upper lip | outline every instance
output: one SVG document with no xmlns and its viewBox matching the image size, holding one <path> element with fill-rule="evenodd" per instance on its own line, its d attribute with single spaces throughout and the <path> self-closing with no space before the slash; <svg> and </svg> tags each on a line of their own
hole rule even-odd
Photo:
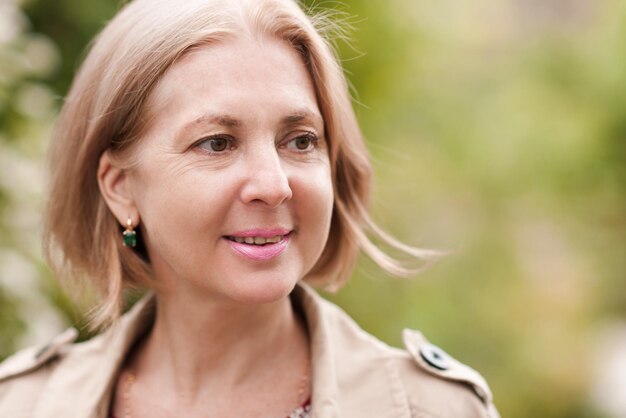
<svg viewBox="0 0 626 418">
<path fill-rule="evenodd" d="M 269 228 L 267 229 L 257 228 L 255 229 L 249 229 L 235 232 L 225 235 L 231 237 L 256 237 L 269 238 L 277 236 L 283 236 L 288 234 L 292 231 L 290 229 L 280 228 Z"/>
</svg>

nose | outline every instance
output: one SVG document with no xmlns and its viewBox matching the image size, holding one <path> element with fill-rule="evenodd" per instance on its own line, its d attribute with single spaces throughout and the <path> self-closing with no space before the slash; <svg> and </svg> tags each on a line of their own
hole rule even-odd
<svg viewBox="0 0 626 418">
<path fill-rule="evenodd" d="M 250 154 L 246 159 L 245 163 L 246 167 L 246 178 L 245 183 L 241 191 L 241 198 L 244 203 L 259 203 L 271 208 L 276 208 L 286 201 L 288 201 L 293 195 L 288 176 L 284 169 L 276 148 L 272 146 Z"/>
</svg>

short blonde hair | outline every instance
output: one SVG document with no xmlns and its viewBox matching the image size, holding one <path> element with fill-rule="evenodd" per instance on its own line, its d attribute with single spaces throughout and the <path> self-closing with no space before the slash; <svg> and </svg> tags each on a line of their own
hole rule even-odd
<svg viewBox="0 0 626 418">
<path fill-rule="evenodd" d="M 322 35 L 334 26 L 326 15 L 307 16 L 294 0 L 188 0 L 181 2 L 166 0 L 134 0 L 125 6 L 96 38 L 74 81 L 59 116 L 50 146 L 50 187 L 44 227 L 44 247 L 47 258 L 58 274 L 89 284 L 100 296 L 100 303 L 91 321 L 97 326 L 113 322 L 120 316 L 124 288 L 150 286 L 151 275 L 150 264 L 145 256 L 122 245 L 120 226 L 103 199 L 96 179 L 100 156 L 106 151 L 120 161 L 128 160 L 147 122 L 145 104 L 155 85 L 172 64 L 190 49 L 243 33 L 253 36 L 273 36 L 284 40 L 300 53 L 312 77 L 325 126 L 334 187 L 334 204 L 329 238 L 319 260 L 304 279 L 311 284 L 332 289 L 338 288 L 350 277 L 361 249 L 385 270 L 400 276 L 413 272 L 375 246 L 366 232 L 372 233 L 394 248 L 424 260 L 433 259 L 439 253 L 405 246 L 383 232 L 370 219 L 367 209 L 371 188 L 371 167 L 363 139 L 351 103 L 351 99 L 342 68 L 329 42 Z"/>
</svg>

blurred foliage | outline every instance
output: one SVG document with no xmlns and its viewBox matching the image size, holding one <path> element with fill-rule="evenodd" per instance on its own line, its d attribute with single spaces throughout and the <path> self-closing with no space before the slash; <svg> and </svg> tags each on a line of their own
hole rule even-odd
<svg viewBox="0 0 626 418">
<path fill-rule="evenodd" d="M 483 373 L 491 385 L 503 417 L 585 417 L 624 416 L 592 397 L 599 370 L 609 360 L 597 358 L 605 328 L 626 322 L 626 88 L 626 3 L 619 0 L 491 0 L 482 2 L 391 0 L 387 2 L 352 0 L 348 2 L 305 2 L 314 8 L 337 9 L 355 29 L 351 44 L 339 42 L 340 55 L 355 91 L 355 105 L 377 172 L 373 212 L 379 223 L 403 241 L 420 246 L 458 251 L 412 281 L 392 279 L 363 259 L 354 278 L 340 294 L 327 296 L 343 306 L 364 328 L 388 342 L 399 346 L 401 325 L 420 329 L 433 341 Z M 39 219 L 43 157 L 49 128 L 89 41 L 120 6 L 111 0 L 32 1 L 19 5 L 10 1 L 0 4 L 0 238 L 0 358 L 23 345 L 46 338 L 66 324 L 80 322 L 80 316 L 43 265 L 39 249 Z"/>
</svg>

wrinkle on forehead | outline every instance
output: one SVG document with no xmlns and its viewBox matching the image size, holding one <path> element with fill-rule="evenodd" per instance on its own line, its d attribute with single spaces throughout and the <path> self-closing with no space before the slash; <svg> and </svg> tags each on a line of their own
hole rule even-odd
<svg viewBox="0 0 626 418">
<path fill-rule="evenodd" d="M 286 42 L 277 38 L 254 40 L 235 38 L 217 44 L 207 45 L 188 54 L 170 68 L 153 91 L 147 106 L 154 124 L 163 124 L 166 117 L 168 123 L 176 123 L 178 132 L 190 126 L 215 124 L 227 128 L 238 128 L 259 116 L 283 125 L 305 122 L 313 125 L 323 133 L 324 122 L 320 112 L 311 75 L 298 52 Z M 266 53 L 272 49 L 280 53 Z M 277 108 L 280 113 L 273 113 Z"/>
<path fill-rule="evenodd" d="M 305 80 L 302 80 L 303 84 L 310 86 L 314 92 L 316 91 L 311 74 L 305 59 L 300 50 L 288 41 L 272 35 L 257 35 L 247 31 L 243 31 L 242 33 L 232 34 L 226 32 L 221 40 L 199 44 L 190 48 L 174 62 L 166 72 L 161 77 L 146 100 L 145 107 L 146 119 L 149 123 L 155 114 L 162 110 L 168 92 L 164 82 L 175 72 L 196 54 L 201 53 L 209 49 L 213 49 L 217 55 L 214 59 L 219 60 L 220 56 L 228 53 L 227 49 L 215 48 L 229 43 L 234 48 L 244 45 L 249 47 L 253 45 L 254 50 L 281 46 L 285 46 L 297 56 L 299 62 L 305 71 L 307 76 Z M 242 73 L 241 76 L 254 76 L 254 73 Z M 237 71 L 236 67 L 230 71 Z M 172 87 L 181 87 L 175 85 Z"/>
</svg>

